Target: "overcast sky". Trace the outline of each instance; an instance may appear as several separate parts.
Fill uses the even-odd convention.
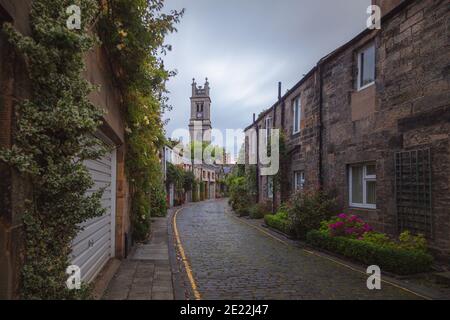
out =
[[[367,17],[366,10],[371,0],[166,0],[166,10],[186,8],[186,12],[178,27],[178,33],[168,36],[166,43],[173,45],[173,50],[164,58],[167,69],[178,70],[178,75],[168,83],[170,103],[174,108],[164,116],[170,120],[166,128],[168,138],[176,128],[187,128],[190,114],[190,99],[192,78],[196,78],[198,84],[203,85],[205,77],[209,77],[212,103],[211,111],[213,127],[222,130],[244,128],[251,123],[253,113],[257,114],[269,107],[277,100],[278,80],[283,83],[282,92],[284,93],[303,77],[320,59],[352,38],[365,28]]]

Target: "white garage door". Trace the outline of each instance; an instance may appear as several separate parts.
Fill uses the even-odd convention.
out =
[[[81,225],[84,228],[74,240],[72,250],[72,264],[80,267],[82,281],[89,282],[93,280],[108,260],[114,256],[115,246],[114,242],[115,238],[115,192],[116,152],[115,150],[98,160],[90,160],[85,162],[95,184],[93,188],[87,192],[90,194],[102,188],[106,187],[102,199],[102,205],[106,210],[105,215],[87,221]]]

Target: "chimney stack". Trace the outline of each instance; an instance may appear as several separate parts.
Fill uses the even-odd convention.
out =
[[[281,96],[282,82],[279,82],[278,85],[278,100],[281,100],[282,94]]]
[[[253,113],[253,123],[257,122],[256,121],[256,115],[257,114]]]

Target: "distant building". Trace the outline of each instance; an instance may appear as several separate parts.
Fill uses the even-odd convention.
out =
[[[212,128],[211,121],[211,108],[210,89],[208,79],[206,77],[206,81],[203,87],[197,85],[194,78],[192,84],[191,109],[191,113],[190,118],[189,127],[191,142],[197,141],[202,142],[211,142],[211,132]]]
[[[192,160],[183,156],[181,151],[175,147],[173,148],[165,145],[163,155],[163,164],[164,176],[166,188],[166,195],[167,203],[169,207],[173,207],[177,202],[190,202],[192,197],[190,192],[183,193],[182,196],[176,194],[176,189],[173,183],[168,183],[167,178],[167,172],[169,163],[176,166],[181,167],[185,171],[193,171]]]

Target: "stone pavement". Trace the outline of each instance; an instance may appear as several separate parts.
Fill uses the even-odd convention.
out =
[[[198,203],[185,208],[178,214],[177,223],[181,241],[192,271],[193,277],[202,299],[229,299],[233,300],[246,299],[255,300],[278,299],[291,299],[296,300],[309,299],[420,299],[420,297],[384,282],[381,290],[369,291],[366,285],[367,276],[319,256],[309,253],[301,248],[284,244],[243,223],[227,214],[228,206],[225,199],[218,201]]]
[[[150,239],[147,244],[139,244],[129,258],[123,261],[117,272],[109,284],[107,289],[103,297],[104,300],[173,300],[174,296],[172,281],[172,274],[170,268],[168,249],[167,218],[154,218],[152,224],[152,231]]]

